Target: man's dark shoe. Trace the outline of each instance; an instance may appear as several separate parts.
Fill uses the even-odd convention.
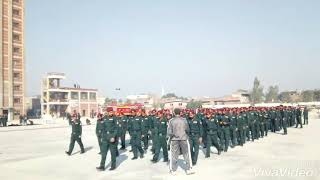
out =
[[[116,169],[116,167],[114,166],[110,168],[109,171],[112,171]]]
[[[135,160],[139,158],[136,157],[134,157],[130,160]]]
[[[69,157],[71,154],[71,153],[67,151],[65,152]]]
[[[103,167],[97,167],[95,168],[99,171],[105,171],[105,168]]]

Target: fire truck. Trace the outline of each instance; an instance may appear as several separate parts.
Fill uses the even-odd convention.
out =
[[[116,112],[121,112],[125,114],[123,115],[130,115],[133,109],[134,110],[144,109],[144,105],[142,104],[127,104],[125,105],[111,105],[106,107],[105,110],[107,112],[113,111]]]

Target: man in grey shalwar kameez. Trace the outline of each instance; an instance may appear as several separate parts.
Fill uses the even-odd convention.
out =
[[[179,109],[174,109],[174,111],[175,117],[170,120],[168,126],[168,130],[167,134],[170,140],[170,162],[169,166],[170,170],[170,173],[174,175],[176,170],[177,170],[177,161],[180,154],[180,149],[182,153],[187,166],[186,173],[189,175],[194,173],[192,170],[192,165],[190,149],[189,138],[188,136],[189,126],[186,119],[182,118],[180,115],[181,110]]]

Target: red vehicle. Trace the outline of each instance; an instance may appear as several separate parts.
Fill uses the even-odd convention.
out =
[[[127,105],[122,105],[120,106],[114,105],[106,107],[106,112],[114,111],[117,112],[122,112],[126,115],[130,115],[132,110],[134,110],[143,109],[144,105],[142,104],[125,104]]]

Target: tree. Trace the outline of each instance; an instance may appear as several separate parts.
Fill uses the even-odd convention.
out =
[[[105,97],[105,105],[111,104],[114,100],[115,99],[111,99],[107,97],[106,99]]]
[[[179,97],[174,94],[176,93],[169,93],[161,97],[164,98],[173,98],[173,97],[177,98]]]
[[[266,102],[277,102],[279,99],[279,87],[277,86],[270,86],[267,93],[266,94]]]
[[[320,90],[314,90],[314,101],[320,101]]]
[[[201,108],[203,103],[200,101],[195,101],[194,100],[190,101],[187,105],[186,108],[190,109],[194,109]]]
[[[262,102],[264,94],[263,93],[263,88],[260,83],[260,82],[257,77],[256,77],[254,81],[254,85],[252,90],[250,94],[250,100],[252,104],[254,104]]]
[[[279,96],[280,101],[283,102],[287,102],[288,103],[293,101],[291,97],[290,92],[281,92]]]
[[[310,102],[314,101],[314,91],[310,90],[305,90],[307,91],[303,91],[301,95],[303,103],[304,102]]]

